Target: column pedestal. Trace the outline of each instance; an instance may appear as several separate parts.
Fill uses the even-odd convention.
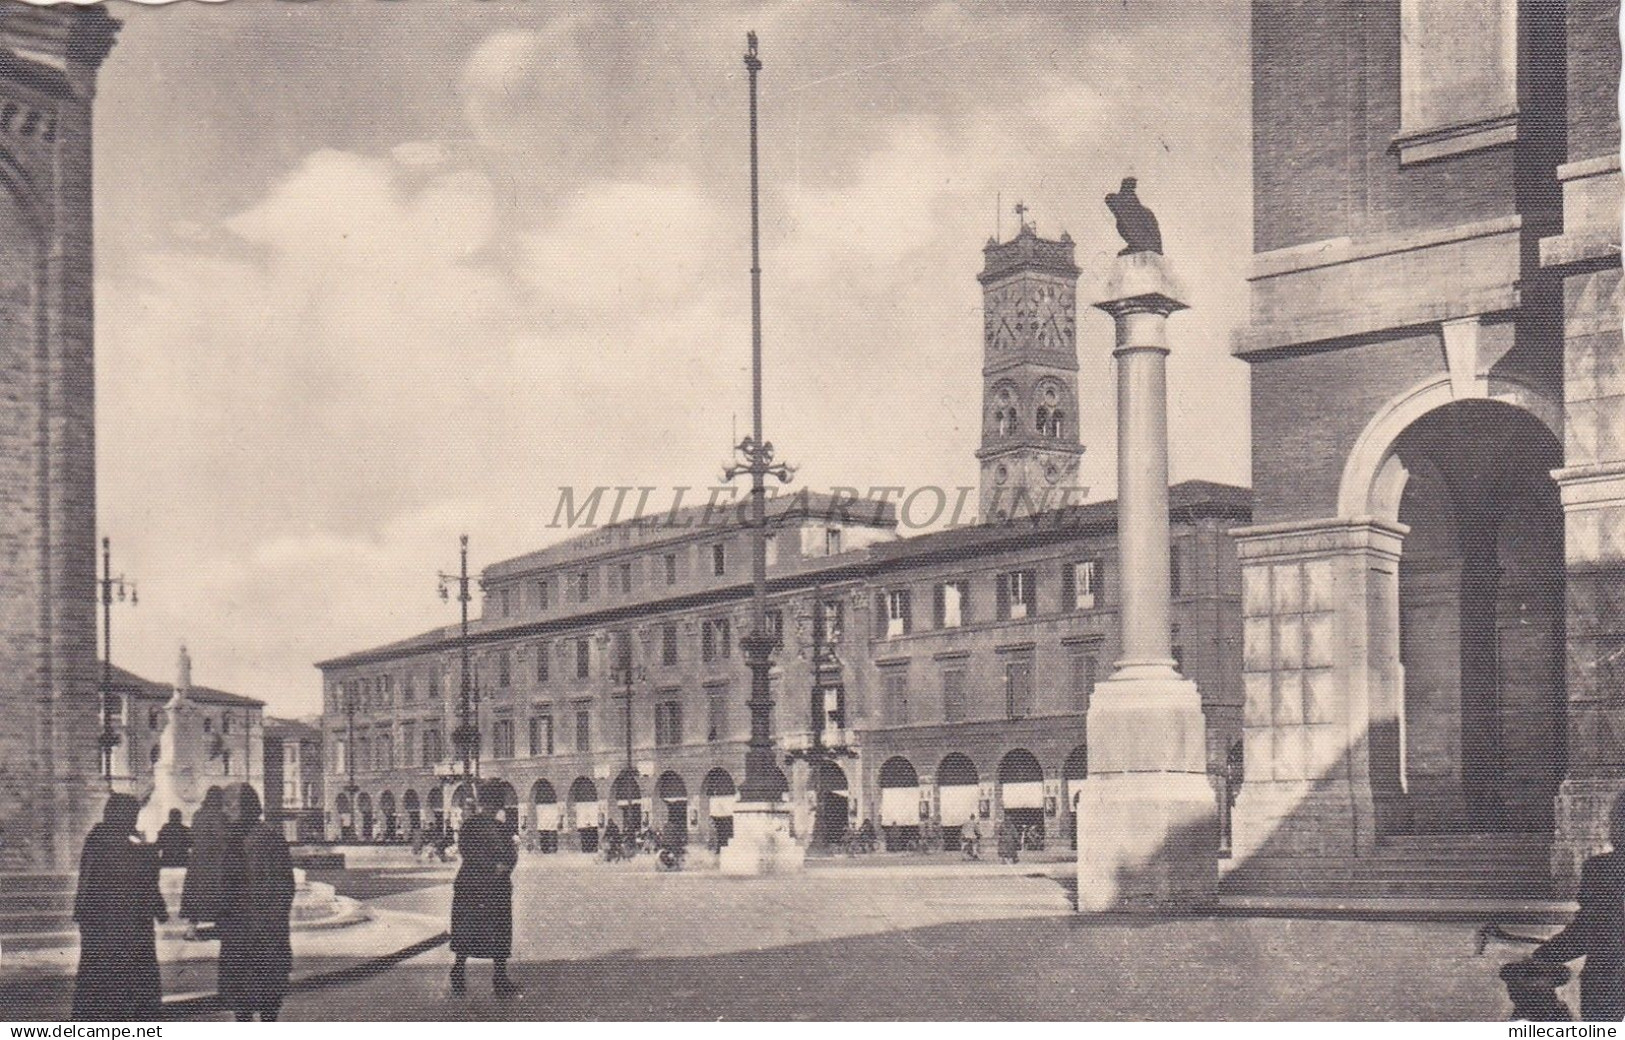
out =
[[[769,803],[740,803],[735,806],[732,819],[734,832],[729,842],[719,853],[719,867],[722,874],[733,876],[750,876],[797,873],[805,866],[805,850],[792,835],[791,814],[786,806]]]
[[[1198,905],[1210,898],[1216,885],[1217,807],[1214,789],[1208,777],[1205,724],[1198,687],[1170,671],[1166,677],[1138,676],[1115,677],[1097,685],[1088,712],[1089,777],[1083,781],[1076,813],[1078,846],[1078,910],[1091,911],[1171,908]]]

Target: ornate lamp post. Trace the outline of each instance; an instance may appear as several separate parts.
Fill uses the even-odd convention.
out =
[[[348,813],[350,822],[340,819],[341,831],[351,828],[351,837],[356,833],[353,829],[358,812],[356,801],[359,788],[355,780],[356,748],[355,739],[355,715],[357,710],[356,695],[360,687],[359,682],[352,682],[345,685],[344,706],[346,718],[346,747],[345,762],[347,777],[346,791],[349,807]]]
[[[625,758],[625,774],[636,776],[633,741],[633,709],[634,687],[647,679],[645,667],[634,663],[634,653],[631,633],[626,633],[624,649],[610,669],[610,682],[622,688],[619,697],[622,701],[623,715]],[[623,824],[630,825],[630,817],[623,818]]]
[[[120,743],[120,736],[113,730],[112,719],[113,699],[111,665],[111,608],[116,593],[118,601],[124,602],[127,598],[132,607],[138,604],[137,584],[121,574],[115,577],[111,571],[110,539],[104,536],[102,540],[104,575],[97,583],[100,589],[103,612],[103,658],[101,688],[101,704],[102,728],[98,739],[103,777],[110,789],[112,784],[113,749]]]
[[[801,865],[801,852],[789,835],[788,817],[779,803],[784,783],[775,761],[771,731],[770,673],[776,638],[766,624],[766,554],[765,479],[771,475],[783,483],[791,481],[793,467],[774,461],[774,450],[763,434],[761,290],[759,239],[759,182],[757,148],[757,81],[762,65],[757,53],[757,37],[747,33],[747,50],[743,60],[749,74],[750,123],[751,289],[752,323],[752,433],[735,447],[741,461],[724,469],[725,481],[747,473],[751,479],[751,550],[753,583],[751,629],[740,641],[752,682],[748,705],[751,724],[734,838],[720,857],[724,873],[753,874],[796,869]]]
[[[471,785],[471,794],[477,799],[478,764],[480,738],[475,715],[473,683],[470,665],[470,649],[468,637],[470,590],[470,577],[468,571],[468,536],[464,533],[460,538],[460,571],[455,575],[439,572],[439,595],[444,601],[451,598],[450,588],[455,584],[461,612],[460,645],[461,676],[458,709],[459,722],[452,734],[453,749],[462,766],[462,775]]]

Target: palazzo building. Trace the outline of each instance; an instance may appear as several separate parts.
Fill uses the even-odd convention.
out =
[[[1616,0],[1400,0],[1317,3],[1254,0],[1254,249],[1251,320],[1235,350],[1251,366],[1255,525],[1236,532],[1244,580],[1246,781],[1235,810],[1236,861],[1360,860],[1389,843],[1469,833],[1537,850],[1564,884],[1604,839],[1608,806],[1625,788],[1625,356],[1620,337],[1619,9]]]
[[[1011,241],[988,243],[982,275],[986,313],[980,523],[898,538],[895,504],[800,493],[769,502],[769,620],[780,635],[772,681],[773,721],[798,836],[823,843],[869,820],[897,847],[938,826],[953,832],[972,816],[1042,829],[1051,840],[1071,840],[1072,783],[1086,776],[1085,714],[1094,683],[1108,676],[1117,651],[1116,503],[1078,504],[1076,269],[1071,239],[1047,240],[1026,224]],[[606,526],[552,547],[484,568],[482,612],[468,634],[477,694],[481,781],[500,785],[518,823],[545,848],[593,848],[604,822],[651,823],[708,844],[727,840],[747,747],[749,677],[737,644],[750,619],[749,531],[735,511],[707,517],[701,508]],[[457,724],[462,644],[456,627],[323,661],[329,832],[336,837],[380,839],[454,820],[450,734]],[[1239,574],[1228,530],[1251,517],[1246,490],[1192,481],[1171,488],[1175,652],[1203,692],[1217,802],[1238,763],[1241,711]]]

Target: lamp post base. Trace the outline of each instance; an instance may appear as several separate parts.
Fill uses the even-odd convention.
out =
[[[742,803],[735,806],[733,814],[733,836],[719,854],[719,867],[722,874],[733,876],[754,876],[799,873],[805,866],[805,850],[792,835],[789,810],[782,805],[767,803]]]

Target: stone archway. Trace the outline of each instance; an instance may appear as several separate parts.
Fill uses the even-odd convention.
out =
[[[938,815],[945,848],[956,851],[959,847],[960,831],[963,826],[980,815],[980,776],[974,764],[968,756],[955,752],[944,757],[938,765],[936,772]]]
[[[1374,778],[1379,824],[1384,830],[1550,831],[1553,803],[1566,770],[1563,629],[1565,579],[1562,506],[1550,472],[1562,463],[1561,444],[1535,416],[1500,402],[1474,400],[1449,404],[1420,417],[1396,437],[1386,469],[1398,522],[1407,529],[1398,566],[1398,645],[1402,674],[1395,711],[1400,721],[1394,754],[1372,764],[1393,774]]]

